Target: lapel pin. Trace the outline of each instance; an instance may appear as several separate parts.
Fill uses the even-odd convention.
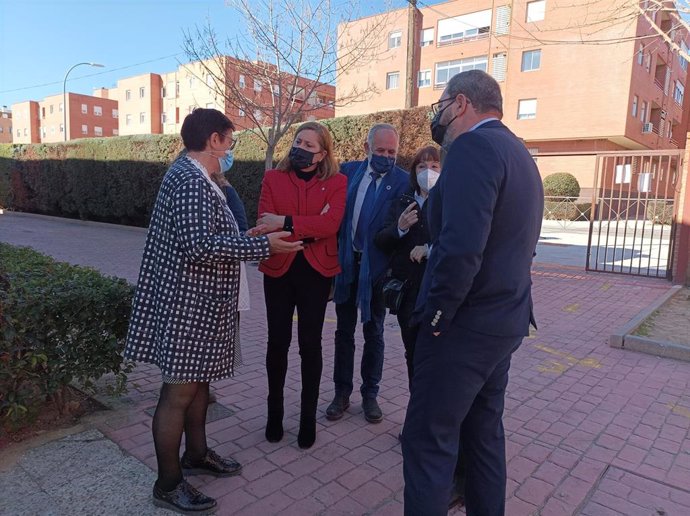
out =
[[[386,190],[390,190],[391,189],[391,185],[387,185],[386,188]]]

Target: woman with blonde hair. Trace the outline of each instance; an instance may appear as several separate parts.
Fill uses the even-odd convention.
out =
[[[278,164],[276,169],[267,171],[263,180],[258,211],[260,215],[258,224],[267,226],[268,231],[290,231],[293,239],[305,242],[303,251],[272,257],[261,262],[259,270],[264,273],[264,288],[268,328],[268,338],[266,364],[268,379],[268,418],[265,435],[268,442],[279,442],[283,436],[283,393],[287,367],[288,350],[291,342],[293,314],[296,308],[298,316],[298,342],[301,359],[302,384],[300,422],[298,441],[299,448],[310,448],[316,440],[316,413],[322,368],[321,335],[332,279],[340,270],[337,254],[337,234],[344,212],[347,182],[346,177],[340,173],[333,151],[332,137],[326,127],[316,122],[306,122],[298,128],[290,151]]]

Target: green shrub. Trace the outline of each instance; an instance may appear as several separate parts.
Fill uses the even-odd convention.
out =
[[[572,174],[566,173],[557,173],[546,176],[543,180],[544,194],[547,197],[562,197],[574,199],[578,199],[580,192],[580,186],[576,178]]]
[[[24,145],[16,144],[0,144],[0,207],[21,211],[89,220],[141,226],[147,226],[162,177],[182,147],[179,135],[145,135],[104,138],[80,139],[65,143]],[[430,143],[427,114],[428,106],[412,109],[320,120],[332,131],[337,158],[341,161],[364,159],[363,146],[368,130],[374,123],[389,122],[400,129],[400,149],[398,162],[404,169],[409,166],[417,149]],[[235,153],[235,163],[227,178],[237,190],[246,207],[250,223],[256,220],[259,193],[264,170],[265,144],[253,133],[246,131],[240,134]],[[288,153],[297,125],[279,143],[275,152],[276,162]]]
[[[557,200],[545,200],[544,207],[544,214],[543,218],[547,220],[587,221],[590,220],[591,212],[591,203],[576,203],[569,199],[561,199]]]
[[[658,199],[651,199],[646,202],[646,209],[645,213],[647,219],[655,223],[660,224],[671,225],[673,221],[673,212],[674,204],[672,200]]]
[[[123,362],[122,354],[131,304],[133,289],[125,280],[105,277],[92,269],[57,262],[28,248],[17,248],[0,242],[0,364],[0,419],[18,422],[32,415],[47,400],[53,400],[62,411],[61,401],[68,385],[75,381],[88,390],[93,387],[93,382],[108,373],[115,374],[114,393],[123,391],[131,365]]]

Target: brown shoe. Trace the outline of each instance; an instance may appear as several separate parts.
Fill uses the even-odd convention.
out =
[[[349,399],[350,398],[342,395],[336,394],[333,400],[326,410],[326,418],[331,421],[335,421],[340,419],[343,417],[344,413],[350,405]]]

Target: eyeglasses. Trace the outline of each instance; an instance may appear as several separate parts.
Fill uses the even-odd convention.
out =
[[[453,100],[452,98],[446,98],[431,104],[431,114],[434,116],[438,115],[441,112],[448,106],[441,108],[441,105],[445,103],[446,102]]]
[[[224,141],[226,138],[230,138],[231,139],[231,143],[229,149],[229,150],[233,150],[235,147],[237,143],[237,140],[232,138],[232,133],[226,133],[222,135]]]

